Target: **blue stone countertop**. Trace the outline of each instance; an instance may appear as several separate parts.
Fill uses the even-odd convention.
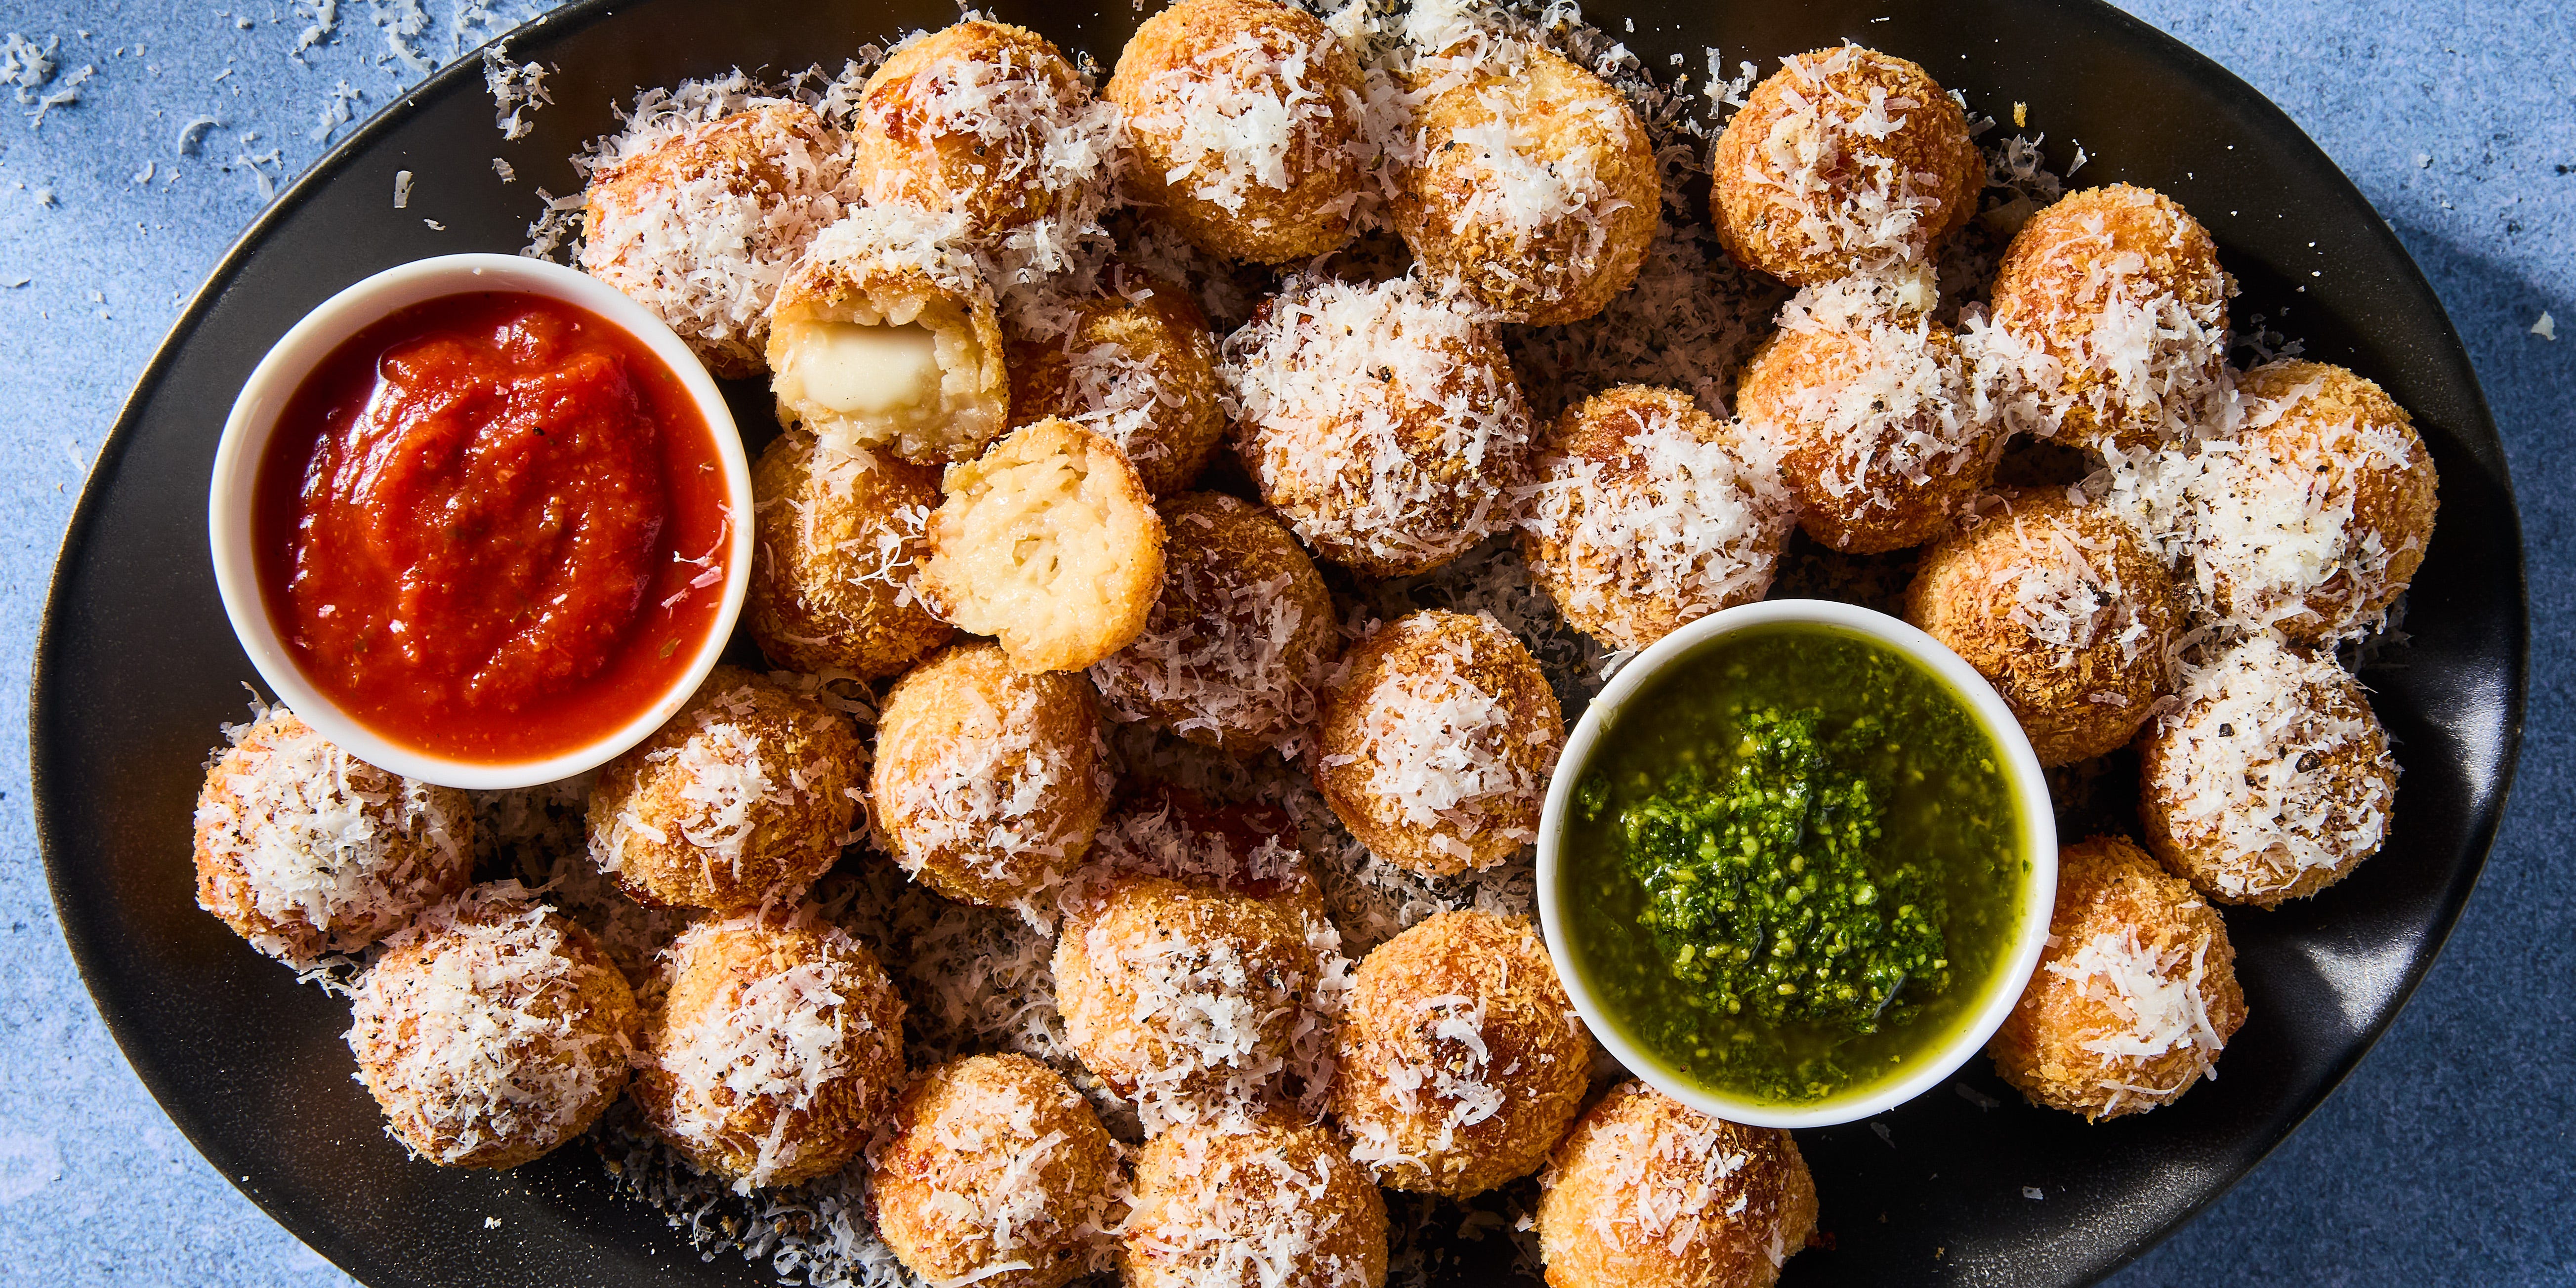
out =
[[[2534,613],[2531,698],[2519,782],[2487,871],[2441,960],[2373,1054],[2282,1148],[2194,1223],[2111,1281],[2116,1284],[2576,1284],[2576,772],[2571,772],[2571,524],[2576,524],[2576,341],[2534,331],[2545,313],[2576,331],[2576,5],[2495,0],[2130,0],[2128,7],[2231,69],[2286,109],[2356,180],[2422,265],[2466,342],[2501,425],[2523,510]],[[440,62],[525,15],[505,0],[207,0],[0,0],[0,110],[0,330],[10,356],[0,368],[0,744],[0,1283],[347,1283],[237,1192],[190,1148],[135,1080],[81,986],[53,916],[33,833],[24,737],[27,674],[51,565],[89,462],[146,359],[223,251],[283,181]],[[60,65],[43,89],[20,88],[22,36]],[[182,137],[182,123],[203,115],[218,122]]]

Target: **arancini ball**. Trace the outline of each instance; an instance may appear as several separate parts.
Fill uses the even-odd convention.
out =
[[[1094,99],[1082,76],[1048,39],[1018,26],[972,18],[897,46],[861,89],[850,137],[851,161],[868,204],[906,203],[929,212],[959,214],[967,237],[990,237],[1049,216],[1081,223],[1097,211],[1113,162],[1115,112]]]
[[[1013,340],[1008,350],[1012,424],[1021,426],[1056,416],[1101,433],[1124,452],[1148,494],[1160,499],[1179,494],[1197,480],[1228,427],[1219,399],[1216,342],[1203,313],[1185,290],[1138,273],[1119,273],[1117,291],[1068,306],[1072,316],[1061,335]]]
[[[1543,1171],[1536,1220],[1548,1288],[1770,1288],[1816,1228],[1819,1206],[1813,1178],[1787,1131],[1743,1126],[1701,1114],[1632,1079],[1610,1090],[1582,1115]]]
[[[1121,1277],[1124,1288],[1381,1288],[1387,1276],[1388,1222],[1383,1195],[1328,1128],[1274,1116],[1243,1124],[1178,1128],[1153,1138],[1136,1156],[1132,1211],[1123,1228]]]
[[[876,1231],[907,1269],[931,1283],[975,1283],[997,1288],[1058,1288],[1103,1261],[1116,1226],[1115,1196],[1122,1187],[1119,1150],[1090,1104],[1052,1068],[1020,1054],[974,1055],[939,1065],[908,1086],[898,1101],[885,1138],[868,1151]]]
[[[937,472],[880,449],[847,453],[802,433],[787,433],[763,451],[753,471],[756,557],[742,616],[754,640],[768,659],[806,674],[838,669],[871,680],[898,673],[954,635],[954,629],[931,614],[913,584],[927,551],[927,519],[940,500]]]

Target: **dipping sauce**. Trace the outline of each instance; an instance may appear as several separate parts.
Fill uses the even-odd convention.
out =
[[[536,759],[574,749],[640,715],[685,672],[722,609],[729,528],[722,461],[708,427],[679,379],[640,341],[579,307],[539,295],[495,291],[441,297],[396,313],[344,342],[296,389],[262,462],[253,515],[259,575],[269,614],[308,680],[378,735],[426,753],[484,763]]]
[[[1691,1083],[1738,1098],[1801,1105],[1870,1086],[1896,1072],[1910,1054],[1939,1046],[1974,1013],[2012,947],[2028,863],[2003,757],[1964,701],[1936,676],[1899,652],[1862,636],[1819,625],[1773,625],[1722,636],[1629,697],[1576,779],[1562,855],[1570,947],[1578,968],[1630,1042]]]

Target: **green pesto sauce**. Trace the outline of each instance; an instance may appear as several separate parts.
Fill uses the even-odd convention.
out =
[[[2027,860],[2019,851],[2018,816],[1994,741],[1945,682],[1888,647],[1829,627],[1759,627],[1714,642],[1632,696],[1596,745],[1577,783],[1563,850],[1570,941],[1579,969],[1630,1041],[1679,1074],[1720,1093],[1787,1103],[1818,1101],[1883,1079],[1915,1052],[1937,1045],[1974,1009],[2010,947]]]

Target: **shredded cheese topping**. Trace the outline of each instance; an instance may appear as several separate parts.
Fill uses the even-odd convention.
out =
[[[2134,927],[2117,932],[2100,931],[2044,967],[2048,972],[2072,983],[2084,997],[2100,1004],[2114,1018],[2114,1026],[2077,1044],[2082,1049],[2102,1057],[2111,1072],[2096,1081],[2110,1096],[2102,1112],[2113,1113],[2131,1096],[2158,1101],[2178,1094],[2199,1077],[2216,1078],[2215,1062],[2223,1043],[2209,1015],[2208,997],[2203,988],[2209,937],[2156,949],[2141,944]],[[2157,1064],[2175,1052],[2188,1052],[2191,1058],[2158,1075]]]

